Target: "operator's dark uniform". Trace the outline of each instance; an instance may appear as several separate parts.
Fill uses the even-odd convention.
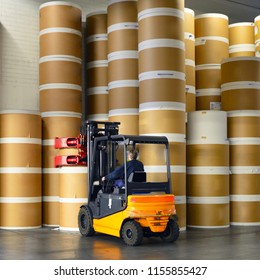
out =
[[[129,161],[126,164],[126,171],[127,179],[133,171],[144,171],[144,168],[143,163],[137,160],[134,159]],[[119,179],[124,180],[124,164],[105,176],[105,179],[109,181],[112,180],[117,180]]]

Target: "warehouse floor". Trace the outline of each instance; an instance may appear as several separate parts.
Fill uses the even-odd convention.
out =
[[[32,230],[0,230],[0,259],[5,260],[107,260],[182,260],[221,260],[225,259],[230,260],[260,260],[260,226],[252,227],[235,227],[221,229],[190,229],[181,232],[179,239],[172,244],[163,243],[159,238],[144,238],[143,243],[137,247],[128,247],[118,238],[101,234],[96,234],[92,237],[86,238],[82,237],[78,232],[66,232],[51,228],[44,228]]]

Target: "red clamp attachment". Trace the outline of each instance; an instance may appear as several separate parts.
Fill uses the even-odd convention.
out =
[[[55,156],[55,160],[54,161],[55,167],[68,166],[75,165],[79,165],[80,160],[80,156],[76,155],[64,155],[62,156]]]
[[[55,149],[66,148],[79,148],[81,146],[80,143],[79,138],[75,137],[71,137],[61,138],[56,137],[54,140],[54,145]]]

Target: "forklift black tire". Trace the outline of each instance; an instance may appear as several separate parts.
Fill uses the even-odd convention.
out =
[[[143,237],[143,229],[139,223],[133,220],[128,220],[130,221],[125,222],[123,226],[122,227],[121,234],[122,238],[126,245],[131,246],[136,246],[141,244]]]
[[[176,221],[172,219],[171,218],[168,222],[167,226],[165,230],[160,237],[161,237],[162,240],[166,242],[173,242],[177,240],[179,236],[179,227]]]
[[[89,236],[93,236],[95,232],[93,226],[92,215],[90,210],[88,206],[83,206],[82,208],[81,206],[78,216],[78,225],[81,235],[86,237]]]

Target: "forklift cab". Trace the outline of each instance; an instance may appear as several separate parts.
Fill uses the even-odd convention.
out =
[[[93,152],[92,164],[89,167],[89,204],[94,211],[93,214],[95,219],[123,210],[126,206],[126,199],[129,195],[136,194],[159,193],[170,194],[170,176],[168,151],[168,142],[166,137],[141,136],[121,135],[112,135],[110,136],[98,137],[94,139],[96,149]],[[126,173],[127,152],[131,149],[138,149],[139,151],[140,157],[142,157],[142,149],[147,149],[147,145],[159,145],[162,150],[164,149],[165,156],[165,166],[164,181],[159,181],[154,178],[150,178],[146,171],[135,171],[127,178]],[[124,172],[123,187],[118,187],[115,181],[102,181],[102,177],[106,175],[122,164],[124,165]]]

